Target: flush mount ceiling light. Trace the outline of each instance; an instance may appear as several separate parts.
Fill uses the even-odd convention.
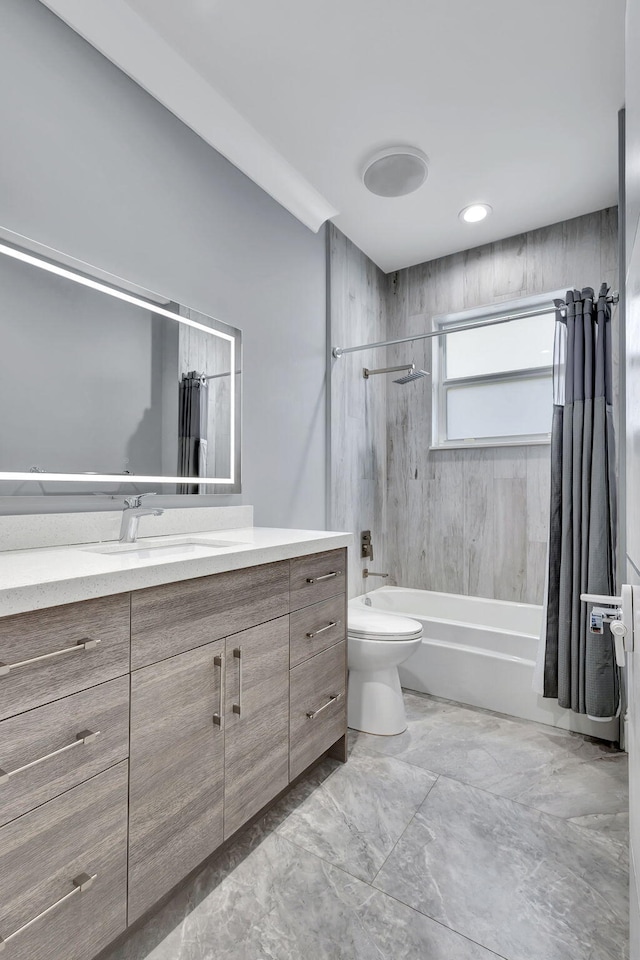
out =
[[[474,203],[463,208],[459,213],[459,217],[463,222],[470,223],[475,223],[484,220],[492,211],[492,207],[485,203]]]
[[[407,195],[417,190],[426,180],[428,173],[428,157],[419,148],[402,146],[393,146],[377,152],[367,160],[362,175],[363,183],[368,190],[378,196],[391,198]]]

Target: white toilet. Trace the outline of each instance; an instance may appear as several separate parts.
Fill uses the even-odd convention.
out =
[[[385,613],[362,606],[360,600],[350,602],[348,610],[348,726],[359,731],[379,735],[395,735],[403,732],[407,727],[404,704],[397,667],[419,648],[422,636],[422,627],[419,622],[403,616]]]

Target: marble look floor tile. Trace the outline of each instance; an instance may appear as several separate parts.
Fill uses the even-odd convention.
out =
[[[570,818],[570,822],[584,829],[595,831],[602,837],[629,846],[629,812],[627,810],[616,814],[599,814]]]
[[[219,863],[203,871],[190,888],[188,908],[182,921],[158,942],[160,920],[156,921],[155,942],[149,942],[144,928],[132,936],[125,946],[112,953],[107,960],[241,960],[424,960],[497,960],[489,951],[299,848],[275,833],[258,843],[239,862],[232,853],[222,857]]]
[[[586,830],[510,800],[441,776],[373,883],[377,887],[510,960],[621,960],[626,956],[628,864],[624,847],[599,835],[595,844]]]
[[[348,763],[333,770],[304,801],[291,812],[277,829],[281,835],[363,880],[372,880],[436,781],[436,776],[392,758],[377,756],[372,757],[356,755]]]
[[[352,734],[352,755],[382,755],[392,756],[438,774],[442,774],[532,806],[561,818],[612,816],[625,813],[628,808],[628,772],[626,755],[605,744],[544,725],[524,722],[406,693],[408,730],[398,737],[383,738]],[[592,819],[592,829],[609,826],[609,822]]]

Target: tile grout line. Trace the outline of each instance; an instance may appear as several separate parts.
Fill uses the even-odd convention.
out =
[[[373,882],[404,834],[429,795],[429,794],[439,779],[439,775],[432,774],[435,778],[407,824],[397,839],[394,843],[392,848],[375,874],[372,880],[365,880],[355,874],[350,872],[346,867],[340,866],[327,858],[306,847],[300,842],[279,832],[280,824],[272,829],[269,835],[276,833],[283,839],[294,845],[299,849],[315,857],[330,866],[340,870],[349,876],[372,887]],[[287,820],[291,814],[295,816],[296,811],[292,811],[286,818]],[[324,785],[320,783],[316,789],[320,788]]]
[[[523,801],[497,793],[485,787],[480,786],[447,774],[440,774],[439,776],[457,783],[480,791],[490,796],[508,801],[538,814],[543,817],[548,817],[557,821],[579,827],[579,825],[572,823],[573,818],[563,817],[557,814],[550,813]],[[595,835],[602,839],[617,846],[624,846],[625,842],[615,840],[601,833],[595,831]],[[606,815],[606,814],[593,813],[584,816],[591,816]],[[583,826],[583,830],[588,829]]]
[[[420,803],[412,816],[393,845],[393,846],[384,860],[369,883],[372,887],[375,882],[379,874],[395,850],[398,844],[407,831],[429,796],[431,792],[438,782],[440,778],[440,774],[434,774],[435,778],[436,778],[430,786],[422,801]]]
[[[491,957],[495,957],[499,960],[512,960],[503,954],[499,954],[481,943],[462,933],[456,929],[429,915],[399,899],[386,891],[368,884],[373,891],[382,895],[411,910],[418,915],[427,919],[459,937],[479,947],[488,953]]]
[[[502,954],[497,953],[478,941],[474,940],[466,935],[410,905],[384,890],[373,886],[374,880],[370,881],[364,880],[352,873],[344,867],[340,866],[309,850],[296,841],[280,835],[283,840],[302,851],[306,854],[338,871],[347,877],[363,884],[373,893],[387,898],[438,925],[444,929],[479,947],[487,952],[490,956],[494,956],[500,960],[511,960]],[[429,790],[427,796],[435,786],[436,780]],[[418,811],[416,811],[410,822],[414,819]],[[378,869],[376,877],[380,871]]]
[[[431,774],[438,778],[443,777],[457,783],[477,789],[492,796],[511,801],[543,815],[569,824],[575,818],[565,817],[551,813],[524,801],[513,798],[461,778],[448,773],[437,772],[430,768],[424,767],[410,760],[392,754],[374,753],[375,757],[396,760]],[[586,814],[582,814],[578,816],[601,816],[608,815],[599,811]],[[583,761],[587,763],[597,762],[602,758],[595,758],[590,761]],[[624,846],[624,841],[617,841],[610,841]],[[365,754],[366,757],[372,754]]]

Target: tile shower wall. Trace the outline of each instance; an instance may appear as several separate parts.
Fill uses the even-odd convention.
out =
[[[345,356],[339,360],[331,360],[330,417],[330,500],[328,514],[329,528],[354,532],[359,537],[360,530],[371,529],[374,543],[374,560],[369,565],[372,570],[385,572],[387,567],[386,417],[387,377],[381,375],[364,380],[362,373],[364,367],[384,367],[386,360],[384,348]],[[346,346],[386,339],[387,327],[386,302],[387,276],[337,229],[329,224],[328,235],[329,318],[329,344]],[[357,541],[349,552],[349,592],[353,597],[363,592],[362,568],[367,565],[359,559],[359,545]],[[382,581],[368,581],[379,585]]]
[[[389,388],[387,410],[387,483],[388,559],[397,582],[405,586],[534,603],[543,601],[548,526],[549,446],[429,451],[431,435],[431,390],[421,380],[402,388]],[[388,337],[397,338],[431,329],[431,317],[571,286],[579,288],[606,281],[617,290],[617,210],[612,208],[419,265],[391,275],[388,302]],[[432,369],[430,340],[387,350],[389,363],[414,361],[426,369]]]
[[[392,581],[404,586],[529,602],[543,601],[548,522],[549,446],[431,451],[431,387],[424,379],[399,387],[387,376],[363,381],[360,368],[413,362],[431,370],[431,342],[419,341],[414,344],[351,355],[332,362],[331,405],[331,527],[355,531],[371,527],[377,549],[372,569],[391,572]],[[420,333],[430,329],[433,316],[572,286],[581,287],[605,281],[617,289],[617,210],[612,208],[385,275],[334,227],[329,230],[330,304],[330,343],[345,346]],[[361,563],[354,549],[350,569],[350,595],[362,592]]]

